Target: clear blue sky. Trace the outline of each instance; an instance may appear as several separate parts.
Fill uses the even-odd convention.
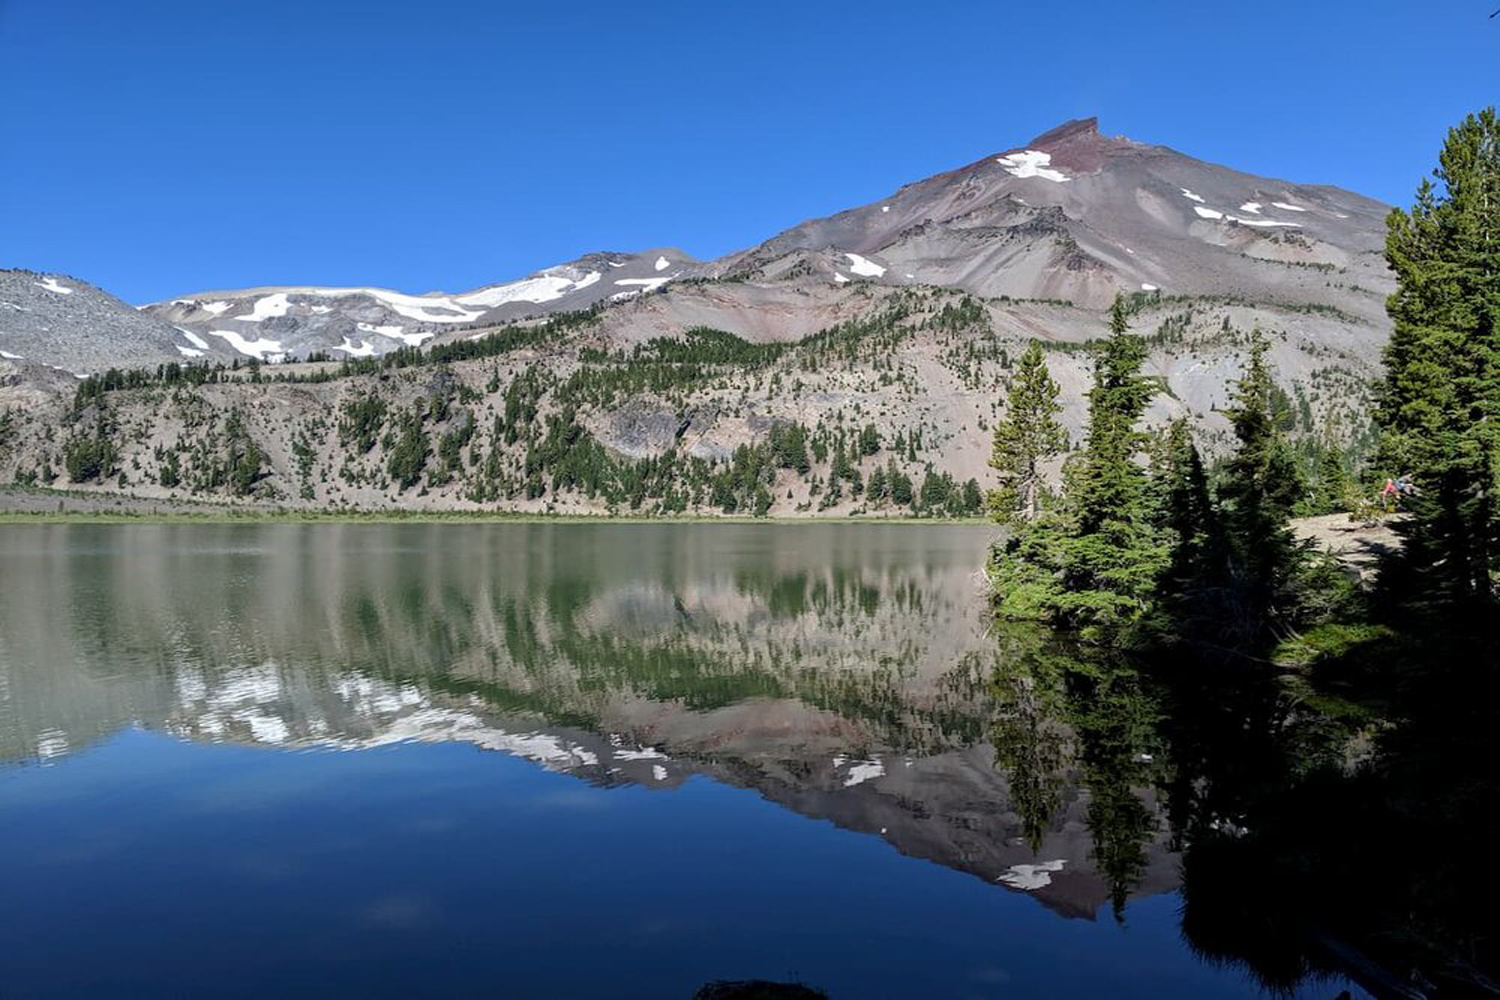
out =
[[[1432,163],[1447,126],[1500,95],[1500,0],[1212,3],[958,2],[609,2],[527,3],[232,0],[0,0],[0,264],[75,274],[136,303],[190,291],[275,283],[378,284],[407,290],[462,289],[517,276],[589,251],[674,246],[704,258],[754,243],[797,221],[870,201],[905,183],[1017,144],[1065,119],[1097,113],[1104,129],[1268,176],[1335,184],[1403,204]]]

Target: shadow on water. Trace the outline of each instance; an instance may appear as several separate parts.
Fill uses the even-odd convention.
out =
[[[1053,823],[1072,773],[1086,799],[1092,863],[1105,881],[1117,916],[1137,883],[1160,818],[1180,859],[1183,939],[1206,962],[1243,966],[1271,994],[1289,995],[1313,983],[1349,976],[1378,997],[1495,996],[1497,877],[1492,863],[1495,804],[1500,801],[1500,709],[1492,648],[1450,637],[1419,651],[1363,646],[1321,666],[1314,676],[1284,675],[1268,663],[1139,660],[1063,642],[1049,633],[1011,626],[1000,629],[1001,656],[992,683],[995,717],[990,736],[1028,839]]]

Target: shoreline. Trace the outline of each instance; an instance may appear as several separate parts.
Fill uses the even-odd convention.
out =
[[[166,500],[123,494],[53,490],[12,486],[0,488],[0,525],[22,524],[271,523],[579,523],[602,524],[828,524],[985,525],[994,523],[985,517],[930,517],[908,514],[816,514],[755,516],[742,514],[665,514],[491,510],[454,510],[411,508],[354,508],[320,509],[224,504],[191,500]]]

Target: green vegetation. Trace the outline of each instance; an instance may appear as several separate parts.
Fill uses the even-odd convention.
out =
[[[1490,108],[1451,129],[1435,174],[1440,186],[1423,181],[1411,211],[1394,210],[1388,220],[1387,258],[1400,283],[1388,306],[1395,327],[1385,353],[1386,376],[1380,391],[1377,414],[1382,434],[1378,463],[1383,473],[1410,476],[1418,489],[1409,505],[1411,516],[1402,528],[1407,542],[1401,577],[1405,605],[1424,606],[1437,613],[1461,612],[1492,617],[1500,586],[1500,351],[1500,121]]]
[[[1036,520],[1044,487],[1042,464],[1065,451],[1068,445],[1067,433],[1054,417],[1063,409],[1058,402],[1059,388],[1050,376],[1040,344],[1032,343],[1020,359],[1011,382],[1005,417],[995,425],[990,466],[999,471],[1002,485],[991,506],[1007,520],[1018,518],[1025,523]]]

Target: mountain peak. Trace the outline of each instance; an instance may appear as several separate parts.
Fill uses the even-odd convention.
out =
[[[1057,126],[1037,136],[1027,144],[1028,148],[1045,149],[1049,146],[1056,145],[1075,138],[1087,136],[1097,136],[1099,132],[1097,117],[1090,117],[1071,120]]]

